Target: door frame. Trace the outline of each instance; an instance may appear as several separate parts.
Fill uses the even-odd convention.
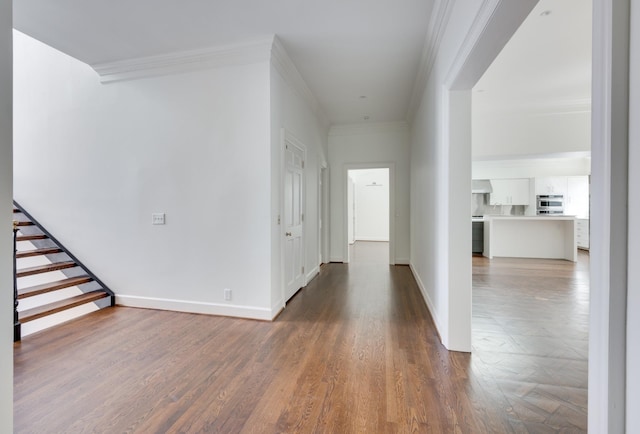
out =
[[[349,170],[376,169],[389,169],[389,265],[396,265],[395,250],[396,227],[395,222],[396,211],[395,200],[395,163],[389,162],[382,162],[380,163],[347,163],[343,165],[342,177],[343,205],[343,213],[342,220],[344,237],[343,238],[343,263],[349,263],[348,222],[348,174]]]
[[[285,204],[284,195],[286,168],[286,146],[288,142],[297,147],[303,152],[303,159],[302,194],[301,205],[303,216],[306,216],[306,173],[307,149],[303,142],[285,128],[281,128],[280,165],[280,184],[279,188],[280,194],[280,212],[279,216],[280,248],[280,265],[281,285],[282,307],[285,308],[287,301],[287,290],[286,271],[285,267],[286,261],[286,242],[284,218],[284,208]],[[302,223],[301,247],[302,255],[301,262],[306,271],[303,274],[303,283],[301,288],[307,285],[306,268],[306,220],[304,217]]]
[[[328,193],[329,187],[328,166],[325,162],[319,165],[318,176],[318,237],[319,259],[319,265],[329,262],[328,241],[328,222],[329,218],[328,207]]]
[[[636,12],[628,0],[593,0],[592,95],[592,164],[591,187],[592,207],[590,219],[591,227],[591,274],[589,332],[588,426],[590,432],[623,432],[628,410],[625,393],[628,380],[625,376],[626,344],[626,319],[629,257],[627,243],[629,239],[627,206],[628,194],[631,190],[628,176],[629,128],[629,11]],[[522,22],[520,8],[532,8],[538,1],[513,2],[491,0],[484,3],[472,29],[460,49],[444,85],[444,101],[451,103],[441,125],[446,129],[450,120],[470,109],[466,103],[457,101],[468,92],[495,57],[496,52]],[[450,170],[445,177],[442,187],[456,202],[468,194],[468,187],[463,189],[456,181],[456,174]],[[450,324],[468,316],[465,306],[457,310],[457,303],[450,303],[449,318]],[[470,231],[461,231],[469,223],[449,225],[449,236],[459,229],[465,243],[471,236]],[[458,143],[458,151],[463,150],[465,159],[470,157],[471,148]],[[454,300],[457,296],[449,285],[449,298]],[[453,263],[460,256],[456,253],[450,257]],[[448,143],[442,143],[443,149],[449,150]],[[461,291],[471,292],[471,288],[466,286]],[[453,205],[444,215],[452,213]]]

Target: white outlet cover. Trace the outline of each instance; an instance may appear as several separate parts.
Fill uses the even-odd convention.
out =
[[[165,223],[165,213],[152,213],[152,224],[155,225],[164,225]]]

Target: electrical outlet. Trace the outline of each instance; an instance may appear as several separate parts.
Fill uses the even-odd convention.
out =
[[[224,299],[227,300],[231,300],[232,296],[232,290],[228,288],[225,288],[224,291]]]
[[[165,223],[165,213],[152,213],[152,224],[155,225],[164,225]]]

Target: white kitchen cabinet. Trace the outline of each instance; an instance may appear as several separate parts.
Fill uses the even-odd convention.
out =
[[[589,250],[590,246],[589,239],[589,219],[576,219],[576,243],[578,248],[586,250]]]
[[[549,177],[535,177],[535,195],[563,195],[563,196],[567,194],[567,177],[557,176],[553,176]]]
[[[572,176],[567,178],[567,193],[564,200],[565,206],[565,215],[574,215],[580,218],[589,218],[589,196],[590,192],[588,176]]]
[[[491,180],[492,192],[490,195],[490,205],[529,205],[530,180],[526,178],[520,179],[495,179]]]

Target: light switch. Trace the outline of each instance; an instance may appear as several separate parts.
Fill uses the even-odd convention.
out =
[[[152,224],[155,225],[164,225],[165,223],[165,213],[152,213]]]

